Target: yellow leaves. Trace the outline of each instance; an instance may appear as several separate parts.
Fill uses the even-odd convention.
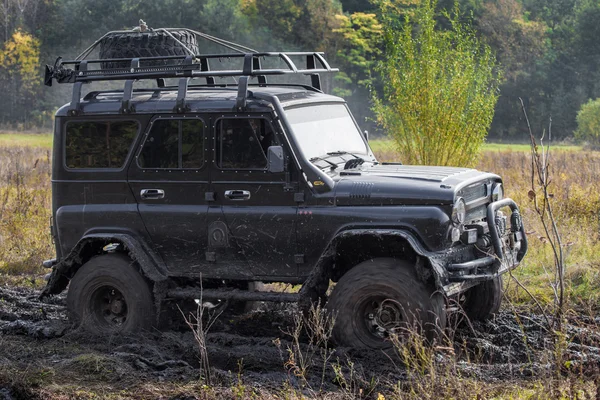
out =
[[[347,40],[352,46],[361,48],[364,52],[369,53],[378,52],[376,42],[383,32],[383,26],[378,22],[376,14],[357,12],[349,16],[339,14],[334,16],[340,25],[339,28],[332,30],[336,33],[341,33],[345,40]]]
[[[12,78],[15,74],[19,76],[22,83],[22,88],[32,93],[39,80],[39,73],[38,75],[40,52],[40,41],[31,35],[20,30],[16,30],[10,39],[4,44],[4,48],[0,50],[0,67]]]

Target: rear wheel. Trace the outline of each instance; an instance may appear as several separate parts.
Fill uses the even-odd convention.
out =
[[[154,306],[153,299],[149,286],[139,272],[135,269],[131,260],[124,255],[116,254],[107,254],[93,258],[81,267],[70,282],[67,298],[67,310],[72,321],[86,330],[95,333],[134,332],[151,328],[154,322]]]
[[[373,349],[389,349],[393,345],[390,339],[393,335],[401,336],[413,331],[424,334],[429,340],[433,340],[440,335],[446,324],[445,300],[442,294],[434,291],[432,287],[419,280],[412,265],[405,261],[389,258],[379,258],[363,262],[356,266],[342,277],[334,288],[327,304],[327,309],[335,315],[335,322],[333,330],[333,338],[336,343],[354,348]]]
[[[483,282],[469,289],[464,293],[465,299],[462,306],[465,313],[470,320],[485,320],[494,316],[499,310],[502,302],[503,292],[503,285],[502,276],[497,277],[497,278]]]

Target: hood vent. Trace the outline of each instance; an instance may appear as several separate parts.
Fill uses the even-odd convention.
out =
[[[357,199],[367,199],[371,197],[372,190],[374,186],[374,183],[364,182],[354,182],[350,191],[349,197]]]

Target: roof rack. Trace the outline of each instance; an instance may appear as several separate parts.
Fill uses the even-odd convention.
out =
[[[52,86],[53,79],[58,83],[74,83],[71,105],[69,109],[69,114],[79,114],[80,108],[81,88],[83,84],[98,81],[125,81],[123,92],[121,113],[135,112],[130,103],[133,93],[133,81],[144,79],[155,79],[159,87],[165,87],[164,78],[179,78],[177,101],[174,111],[180,113],[186,112],[185,100],[190,78],[206,78],[206,86],[220,86],[215,83],[214,77],[239,77],[236,107],[237,111],[245,109],[250,78],[257,77],[259,86],[267,86],[267,76],[294,74],[303,74],[311,77],[311,85],[315,90],[321,91],[320,72],[338,72],[338,68],[331,68],[321,52],[257,52],[252,49],[195,31],[186,30],[198,36],[237,52],[222,54],[194,54],[182,43],[168,32],[181,29],[155,29],[154,31],[165,32],[182,45],[189,54],[180,56],[171,56],[84,60],[105,36],[114,33],[132,33],[132,31],[119,31],[109,32],[88,48],[74,60],[64,61],[60,56],[53,66],[46,65],[45,76],[45,85]],[[210,70],[210,60],[239,60],[238,69]],[[284,68],[261,68],[261,61],[268,58],[283,60]],[[300,69],[290,57],[306,57],[306,65]],[[114,65],[114,63],[129,63],[129,68],[104,68],[105,65]],[[151,65],[157,63],[162,64],[173,63],[168,65]]]

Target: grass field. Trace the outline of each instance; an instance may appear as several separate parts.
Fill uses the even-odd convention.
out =
[[[35,147],[51,149],[53,140],[52,134],[48,133],[26,133],[6,132],[0,131],[0,146],[21,147]]]

